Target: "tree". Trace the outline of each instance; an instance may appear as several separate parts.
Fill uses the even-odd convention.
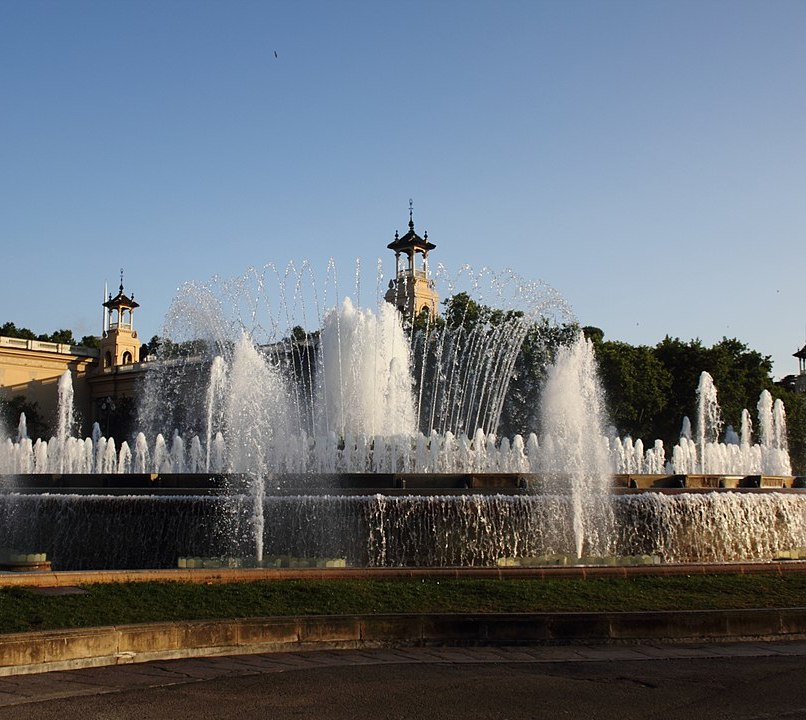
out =
[[[13,322],[7,322],[0,327],[0,335],[13,338],[32,340],[36,340],[37,336],[30,330],[26,328],[17,328]]]
[[[590,326],[586,326],[582,328],[582,332],[585,338],[589,340],[595,345],[602,343],[604,339],[604,331],[598,327]]]
[[[19,328],[12,322],[6,322],[0,328],[0,335],[15,338],[72,345],[79,344],[86,347],[98,347],[101,339],[94,336],[84,336],[80,343],[76,343],[72,330],[68,329],[60,329],[48,334],[47,333],[37,334],[27,328]]]
[[[444,329],[446,322],[444,318],[438,315],[435,316],[430,313],[427,307],[423,307],[420,311],[412,320],[410,330],[412,334],[421,333],[428,333]]]
[[[76,344],[71,330],[67,329],[61,329],[49,334],[51,335],[43,334],[38,336],[38,340],[42,341],[72,345]]]
[[[636,438],[653,439],[659,417],[667,405],[673,378],[670,372],[657,358],[650,347],[644,346],[635,347],[626,343],[600,340],[594,346],[611,421],[620,435],[630,435]]]
[[[480,322],[485,311],[490,309],[471,299],[468,293],[462,292],[445,299],[442,304],[445,306],[444,317],[445,323],[448,328],[452,330],[459,328],[463,328],[469,330]]]
[[[155,357],[157,354],[162,343],[162,339],[158,335],[154,335],[147,343],[143,343],[140,348],[140,361],[142,361],[149,357]]]
[[[711,374],[718,389],[720,406],[725,422],[739,428],[741,413],[744,408],[754,408],[762,391],[773,387],[771,358],[749,349],[747,345],[736,339],[724,338],[708,350],[707,366],[703,368]]]
[[[100,348],[101,338],[97,336],[91,335],[84,335],[79,342],[80,346],[89,348],[93,348],[97,349]]]

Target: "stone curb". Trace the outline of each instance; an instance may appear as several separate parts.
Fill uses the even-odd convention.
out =
[[[166,582],[221,583],[279,580],[400,579],[534,579],[566,577],[583,579],[604,577],[677,576],[720,574],[767,574],[780,575],[806,572],[806,561],[787,560],[767,562],[708,564],[670,564],[623,566],[552,566],[528,567],[434,567],[326,568],[176,569],[28,572],[0,572],[0,587],[71,587],[91,584],[137,582]]]
[[[252,618],[235,620],[158,623],[0,635],[0,676],[5,676],[182,658],[312,650],[418,646],[487,646],[597,644],[628,644],[649,641],[669,643],[806,640],[806,608],[740,610],[583,613],[472,614],[410,614]]]

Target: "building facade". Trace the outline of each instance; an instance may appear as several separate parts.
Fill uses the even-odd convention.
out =
[[[104,309],[100,348],[91,348],[10,337],[0,337],[0,402],[11,403],[17,398],[24,401],[25,406],[36,409],[44,425],[49,428],[55,427],[58,405],[58,383],[65,371],[69,371],[72,378],[76,419],[82,434],[88,434],[93,423],[98,421],[104,434],[123,435],[134,414],[140,384],[145,374],[146,364],[140,361],[141,344],[134,325],[133,314],[139,304],[124,293],[122,274],[119,292],[115,297],[110,296],[103,304]],[[11,435],[14,427],[6,429]]]

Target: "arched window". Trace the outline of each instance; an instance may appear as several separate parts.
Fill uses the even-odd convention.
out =
[[[104,368],[108,368],[112,366],[112,357],[111,352],[107,351],[104,356]]]
[[[132,354],[127,351],[123,353],[122,364],[126,365],[132,363]]]

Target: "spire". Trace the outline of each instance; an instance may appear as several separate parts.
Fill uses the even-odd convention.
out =
[[[436,246],[428,240],[427,232],[423,238],[415,233],[415,226],[413,218],[413,200],[409,199],[409,214],[408,231],[401,237],[396,230],[394,240],[387,247],[397,253],[411,253],[416,252],[424,254],[433,249]]]
[[[124,293],[123,292],[124,287],[123,280],[124,271],[122,267],[120,270],[120,284],[119,289],[120,293]]]

